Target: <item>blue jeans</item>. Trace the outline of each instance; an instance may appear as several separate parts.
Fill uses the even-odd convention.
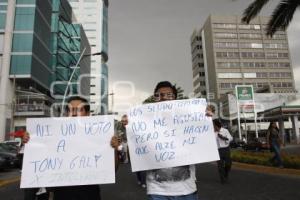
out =
[[[271,157],[271,161],[275,161],[276,160],[278,165],[281,166],[282,166],[282,162],[280,154],[280,146],[277,141],[273,140],[272,139],[271,147],[274,152],[274,155],[272,159]]]
[[[195,192],[193,193],[188,195],[174,196],[170,196],[154,195],[148,195],[148,200],[198,200],[197,192]]]

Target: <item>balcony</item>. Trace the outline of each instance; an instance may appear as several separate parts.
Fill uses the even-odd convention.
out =
[[[16,100],[14,106],[14,116],[19,117],[49,117],[50,115],[50,107],[52,104],[52,100],[46,95],[45,94],[22,90],[22,91],[18,90],[16,93]]]
[[[50,116],[50,107],[46,105],[42,104],[17,104],[15,108],[15,111],[14,116],[21,116],[34,117],[32,116],[41,117],[45,117]]]

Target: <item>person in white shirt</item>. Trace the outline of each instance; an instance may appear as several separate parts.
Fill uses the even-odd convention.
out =
[[[220,159],[217,163],[218,167],[219,174],[222,185],[223,184],[228,181],[228,178],[229,172],[231,168],[230,147],[230,143],[233,139],[231,135],[228,130],[222,127],[222,124],[219,119],[214,119],[216,120],[213,120],[215,135],[216,133],[216,137],[218,148]]]
[[[188,166],[183,166],[168,168],[152,170],[146,171],[146,178],[147,192],[148,200],[198,200],[197,187],[195,182],[196,178],[195,173],[195,165],[186,165]],[[158,83],[154,91],[154,98],[155,102],[158,102],[170,100],[175,100],[177,97],[177,90],[169,81],[163,81]]]

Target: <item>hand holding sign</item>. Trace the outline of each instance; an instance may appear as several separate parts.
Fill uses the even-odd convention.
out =
[[[32,119],[27,119],[27,129],[30,134],[30,142],[25,147],[21,184],[21,188],[32,187],[48,187],[55,186],[82,185],[106,183],[115,183],[114,151],[110,145],[118,146],[117,140],[111,140],[113,135],[114,125],[113,116],[96,116],[92,117],[42,118]]]

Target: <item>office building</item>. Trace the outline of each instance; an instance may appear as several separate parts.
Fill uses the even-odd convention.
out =
[[[257,17],[249,24],[242,24],[240,16],[220,16],[212,15],[206,21],[200,30],[195,30],[191,37],[192,64],[193,70],[193,84],[195,96],[200,97],[205,97],[210,101],[214,101],[219,99],[227,93],[233,93],[236,85],[253,85],[255,91],[265,88],[269,88],[269,92],[280,93],[291,93],[295,92],[295,85],[290,55],[287,34],[285,31],[277,31],[272,38],[266,36],[265,32],[269,18],[267,17]]]
[[[72,10],[67,0],[0,0],[0,66],[1,73],[0,88],[0,141],[9,138],[9,133],[22,128],[26,128],[26,118],[31,117],[50,117],[50,105],[61,102],[69,80],[74,70],[74,77],[71,81],[70,91],[74,93],[79,93],[82,91],[89,93],[89,80],[84,80],[79,88],[77,80],[81,74],[90,74],[90,63],[89,59],[82,60],[79,64],[80,68],[74,68],[83,49],[86,49],[86,53],[90,54],[90,47],[85,35],[81,26],[72,22]]]
[[[69,1],[73,8],[76,20],[82,24],[88,38],[91,48],[92,53],[102,52],[103,54],[100,56],[93,56],[91,59],[91,72],[90,95],[91,111],[94,115],[107,113],[108,109],[108,68],[106,62],[108,58],[108,0],[69,0]]]

